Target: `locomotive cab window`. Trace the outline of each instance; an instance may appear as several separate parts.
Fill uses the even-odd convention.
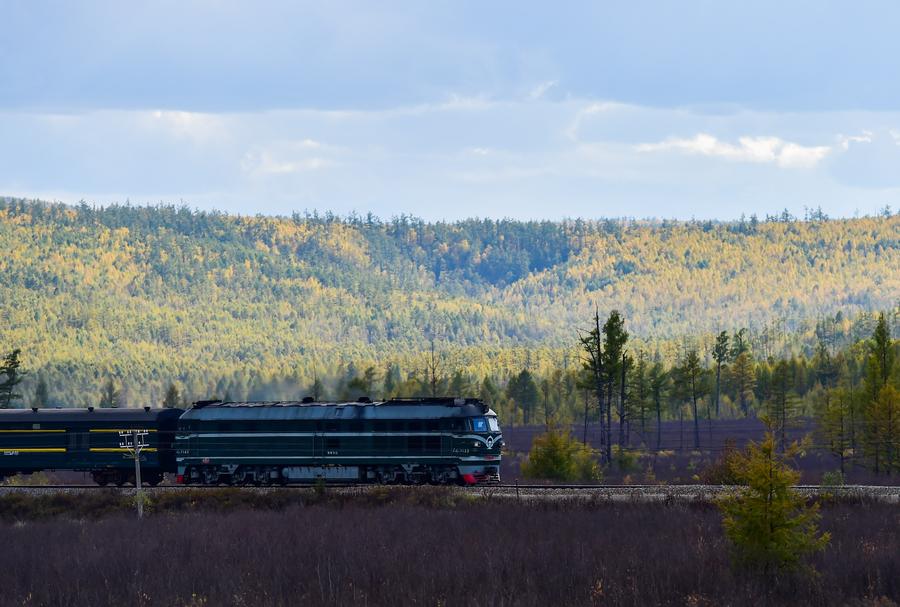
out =
[[[478,432],[488,432],[488,425],[486,419],[482,417],[472,418],[472,423],[473,431]]]
[[[489,417],[487,418],[490,429],[492,432],[496,432],[500,430],[498,421],[496,417]]]

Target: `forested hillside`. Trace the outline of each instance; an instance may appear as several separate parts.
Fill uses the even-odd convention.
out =
[[[479,377],[488,373],[502,380],[526,366],[570,356],[577,328],[585,326],[595,308],[621,310],[633,339],[668,358],[687,336],[705,351],[716,333],[746,327],[760,356],[811,348],[826,317],[832,340],[850,343],[871,332],[873,310],[892,309],[900,297],[900,216],[845,220],[772,218],[731,223],[620,221],[531,222],[480,220],[430,224],[407,216],[384,222],[372,217],[295,216],[291,218],[238,217],[173,207],[79,207],[0,198],[0,342],[3,350],[22,349],[26,403],[41,376],[49,386],[50,403],[80,405],[97,402],[104,383],[111,377],[129,405],[158,402],[171,381],[192,399],[214,394],[234,385],[252,386],[275,376],[300,393],[316,376],[329,377],[375,364],[380,369],[393,361],[398,377],[422,369],[432,338],[448,374],[458,368]]]

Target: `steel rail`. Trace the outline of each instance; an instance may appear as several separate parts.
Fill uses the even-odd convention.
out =
[[[446,485],[444,487],[467,490],[499,490],[586,491],[633,491],[708,490],[739,489],[741,485],[671,484],[629,484],[577,484],[555,485],[529,484],[485,484],[468,486]],[[276,485],[169,485],[145,486],[142,488],[149,491],[160,490],[221,489],[272,490],[293,490],[316,489],[324,486],[309,483],[305,484]],[[900,492],[900,485],[794,485],[794,489],[804,491],[849,492],[858,491]],[[84,485],[0,485],[0,492],[21,489],[66,490],[135,490],[133,485],[114,486]],[[359,483],[327,483],[323,488],[350,488],[371,489],[383,487],[404,487],[408,488],[423,487],[428,485],[377,484]]]

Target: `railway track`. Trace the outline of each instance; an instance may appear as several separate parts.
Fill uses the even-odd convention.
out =
[[[452,487],[453,490],[464,491],[486,498],[499,497],[510,497],[524,499],[606,499],[618,501],[707,501],[738,491],[738,487],[715,485],[589,485],[579,484],[557,485],[519,484],[502,484],[467,487]],[[900,486],[847,485],[842,486],[799,485],[794,488],[803,494],[813,497],[825,495],[848,498],[872,499],[900,504]],[[108,491],[130,493],[135,491],[134,486],[112,487],[102,487],[94,485],[18,485],[14,486],[0,486],[0,496],[16,493],[40,494]],[[233,488],[239,491],[263,492],[280,491],[316,491],[316,487],[309,485],[290,485],[262,487],[245,486]],[[149,493],[176,491],[205,491],[227,488],[223,486],[208,486],[161,485],[154,487],[143,487]],[[413,486],[355,485],[335,484],[326,486],[328,491],[365,492],[381,487],[415,490]]]

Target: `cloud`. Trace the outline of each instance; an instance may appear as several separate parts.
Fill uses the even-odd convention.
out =
[[[896,169],[900,164],[900,131],[889,129],[864,130],[860,136],[840,137],[839,142],[842,151],[829,164],[830,173],[837,181],[854,187],[872,189],[891,189],[900,187],[900,175]]]
[[[147,110],[58,113],[0,112],[0,132],[17,144],[0,148],[0,193],[53,193],[67,200],[155,202],[185,200],[192,205],[254,213],[285,213],[304,208],[328,209],[340,213],[370,210],[382,216],[408,212],[432,218],[478,216],[535,218],[617,215],[728,218],[786,208],[799,215],[803,204],[821,206],[830,216],[850,216],[857,206],[864,212],[897,203],[900,113],[828,113],[808,115],[744,111],[714,114],[553,95],[532,102],[520,89],[514,102],[484,94],[440,96],[434,103],[368,110],[298,109],[214,114]],[[815,165],[815,170],[780,169]]]
[[[558,80],[549,80],[539,84],[530,91],[529,96],[530,99],[535,100],[539,99],[545,95],[550,89],[554,87],[558,84]]]
[[[831,152],[830,146],[804,146],[772,136],[766,137],[740,137],[737,144],[728,143],[706,133],[699,133],[690,139],[670,138],[660,142],[639,144],[635,146],[635,150],[642,153],[676,151],[688,154],[716,157],[739,162],[768,163],[784,168],[810,168],[815,166]]]
[[[264,146],[256,145],[246,152],[241,162],[241,167],[244,172],[254,176],[288,174],[308,172],[334,167],[339,164],[334,157],[337,149],[332,146],[326,146],[319,142],[311,139],[304,139],[299,141],[277,142]]]
[[[871,143],[873,140],[873,132],[869,130],[863,130],[860,135],[849,136],[839,135],[839,146],[844,150],[848,150],[852,144],[861,143]]]
[[[205,143],[216,137],[223,135],[227,131],[218,115],[208,113],[162,110],[156,110],[145,114],[142,122],[145,127],[152,129],[161,129],[173,137],[190,140],[199,143]]]
[[[569,126],[565,130],[565,135],[573,141],[578,141],[581,127],[583,122],[590,117],[595,115],[623,109],[629,107],[625,104],[612,102],[594,102],[578,110]]]

